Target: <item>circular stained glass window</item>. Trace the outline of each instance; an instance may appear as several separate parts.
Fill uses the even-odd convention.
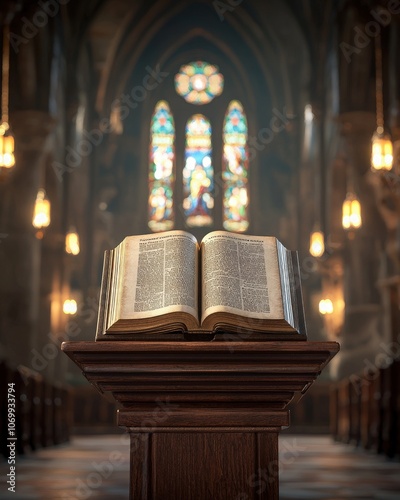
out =
[[[219,71],[218,67],[203,61],[196,61],[182,66],[175,77],[175,88],[177,93],[190,103],[199,105],[208,103],[221,94],[223,90],[224,80],[223,76]]]

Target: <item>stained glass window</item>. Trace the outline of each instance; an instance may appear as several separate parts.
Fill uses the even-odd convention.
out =
[[[246,117],[242,106],[239,101],[234,100],[230,102],[224,119],[223,138],[224,143],[223,150],[223,169],[222,176],[224,183],[223,208],[223,227],[227,230],[235,232],[245,232],[249,225],[248,210],[248,156],[247,139],[248,133]]]
[[[175,78],[175,88],[178,94],[184,98],[189,103],[201,105],[209,102],[222,93],[224,82],[223,75],[219,73],[218,67],[202,61],[196,61],[182,66]]]
[[[213,224],[212,211],[214,205],[213,190],[213,175],[211,133],[211,125],[207,118],[201,114],[196,114],[189,119],[186,126],[186,136],[185,163],[183,171],[184,196],[183,205],[186,224],[191,227],[200,226],[207,226]]]
[[[173,198],[174,180],[174,169],[175,159],[174,144],[175,132],[174,121],[167,101],[159,101],[156,105],[152,118],[150,130],[149,175],[149,220],[148,224],[153,232],[162,231],[173,229],[174,224]]]

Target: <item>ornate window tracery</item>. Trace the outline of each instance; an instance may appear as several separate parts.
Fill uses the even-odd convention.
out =
[[[182,66],[175,78],[175,86],[176,92],[188,102],[194,104],[200,105],[205,104],[211,101],[222,93],[224,84],[223,74],[219,73],[218,67],[203,61],[196,61]]]
[[[222,140],[222,157],[221,162],[213,158],[212,127],[210,120],[203,114],[199,113],[191,115],[186,123],[184,152],[182,152],[184,163],[182,168],[183,192],[181,211],[186,227],[200,227],[213,226],[215,219],[214,209],[222,207],[222,224],[224,229],[233,232],[245,232],[249,226],[249,183],[248,128],[246,114],[240,101],[232,100],[227,107],[223,121]],[[175,145],[175,127],[173,115],[167,101],[161,100],[156,105],[151,119],[149,163],[149,196],[148,200],[149,214],[148,226],[155,232],[173,229],[176,224],[174,199],[176,158]],[[217,67],[202,61],[197,61],[182,66],[175,78],[175,91],[188,102],[195,105],[207,104],[223,92],[224,80]],[[215,184],[214,171],[217,164],[217,173],[221,172],[222,189],[214,190]]]

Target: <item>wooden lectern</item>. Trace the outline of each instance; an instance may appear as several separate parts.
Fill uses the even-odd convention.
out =
[[[136,341],[64,342],[61,348],[82,370],[86,378],[102,393],[110,392],[119,405],[118,425],[126,428],[131,438],[130,498],[136,500],[216,500],[279,499],[279,476],[278,435],[282,427],[289,426],[288,403],[304,394],[339,349],[337,342],[277,341],[253,340],[249,339],[234,341],[142,340]]]

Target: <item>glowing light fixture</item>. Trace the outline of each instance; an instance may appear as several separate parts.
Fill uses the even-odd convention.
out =
[[[305,124],[310,124],[313,122],[314,118],[312,107],[309,103],[305,106],[304,113],[304,120]]]
[[[383,88],[382,67],[382,52],[380,35],[375,36],[375,52],[376,74],[376,117],[377,127],[372,137],[371,171],[391,170],[393,165],[393,144],[389,133],[385,131],[384,124]]]
[[[319,121],[319,127],[317,128],[318,123],[315,118],[312,106],[307,104],[304,110],[304,142],[303,146],[304,150],[304,162],[313,162],[315,188],[314,186],[315,206],[315,221],[313,229],[310,235],[309,253],[314,257],[320,257],[324,254],[325,250],[324,232],[323,231],[324,225],[325,203],[323,193],[323,173],[325,170],[325,164],[324,160],[325,156],[324,143],[324,131],[323,124],[324,120],[323,116]],[[314,134],[318,140],[318,150],[317,160],[314,161],[310,153]],[[322,104],[319,109],[323,109]]]
[[[74,227],[71,227],[66,235],[65,242],[65,249],[67,253],[74,255],[78,255],[80,252],[80,247],[79,236]]]
[[[321,299],[319,303],[319,313],[323,315],[332,314],[334,309],[333,308],[333,304],[331,300],[332,299]]]
[[[5,25],[3,31],[3,46],[2,69],[2,87],[1,106],[2,112],[0,128],[0,168],[6,168],[8,169],[14,166],[15,162],[14,151],[14,138],[11,132],[9,121],[9,42],[9,25]]]
[[[40,229],[49,226],[51,218],[50,215],[50,201],[46,198],[45,189],[39,189],[35,203],[32,223],[34,227]]]
[[[73,299],[68,299],[64,301],[63,306],[63,310],[64,314],[69,315],[73,315],[77,313],[77,302]]]
[[[380,133],[377,129],[372,138],[372,146],[371,169],[374,171],[385,170],[387,171],[392,169],[393,163],[393,145],[390,136],[382,130]]]
[[[324,235],[322,231],[316,230],[311,233],[310,238],[310,246],[309,251],[312,256],[316,257],[320,257],[324,254],[325,248],[324,239]]]
[[[359,201],[357,197],[353,192],[349,192],[346,197],[343,203],[342,210],[342,225],[344,229],[349,230],[357,229],[361,227],[362,223],[361,210],[361,206]]]

